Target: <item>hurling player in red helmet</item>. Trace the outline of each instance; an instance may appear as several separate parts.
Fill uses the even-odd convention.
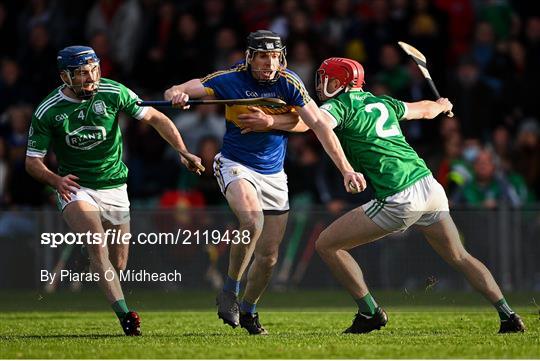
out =
[[[447,197],[442,186],[435,180],[425,163],[407,142],[400,128],[399,121],[414,119],[432,119],[442,113],[450,112],[453,106],[447,98],[441,98],[436,101],[403,102],[388,96],[376,96],[364,90],[364,69],[357,61],[344,58],[331,58],[324,60],[316,72],[316,88],[319,99],[325,102],[320,108],[325,120],[331,124],[354,170],[365,175],[375,195],[374,199],[339,218],[321,233],[316,243],[316,249],[338,280],[350,293],[358,305],[359,310],[351,326],[344,331],[348,333],[366,333],[385,326],[388,320],[386,312],[380,307],[369,292],[359,265],[349,253],[350,249],[371,242],[394,232],[404,231],[414,224],[424,234],[428,242],[445,261],[463,273],[472,286],[493,304],[500,316],[500,333],[522,332],[526,329],[521,319],[509,306],[490,272],[482,263],[467,252],[461,243],[458,231],[450,215]],[[249,118],[244,119],[244,125],[255,131],[268,124],[277,127],[286,122],[285,115],[275,116],[270,120],[255,113]]]

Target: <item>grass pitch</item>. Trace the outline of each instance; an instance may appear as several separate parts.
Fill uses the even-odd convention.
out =
[[[538,310],[532,294],[509,295],[510,304],[521,314],[528,328],[525,334],[498,335],[498,318],[494,310],[475,294],[455,294],[434,292],[411,294],[375,292],[377,299],[386,309],[389,315],[389,323],[384,329],[365,335],[344,335],[340,333],[350,324],[355,311],[354,305],[344,292],[330,292],[308,291],[269,294],[259,308],[262,323],[270,332],[270,336],[260,337],[248,336],[243,329],[232,329],[217,319],[213,304],[214,293],[192,292],[136,291],[127,296],[128,305],[141,313],[143,337],[124,337],[117,320],[98,291],[86,290],[79,294],[65,293],[44,296],[37,293],[6,292],[0,293],[0,358],[192,358],[196,359],[249,358],[292,358],[296,359],[321,358],[476,358],[540,358],[540,324]]]

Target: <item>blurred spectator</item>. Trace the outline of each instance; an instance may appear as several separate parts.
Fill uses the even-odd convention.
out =
[[[536,65],[540,63],[540,16],[533,16],[528,19],[525,26],[525,44],[528,61],[532,64],[536,64]],[[536,72],[539,72],[538,66],[535,66]]]
[[[9,174],[9,160],[8,147],[6,141],[3,137],[0,137],[0,206],[4,207],[7,202],[7,185]]]
[[[538,110],[536,96],[529,90],[536,86],[535,71],[536,65],[531,64],[525,53],[525,49],[522,43],[515,39],[513,39],[501,45],[501,50],[505,53],[506,58],[498,57],[502,60],[493,68],[493,76],[498,78],[503,82],[501,107],[508,118],[506,122],[508,126],[515,128],[517,120],[522,118],[524,114],[531,115],[540,114]]]
[[[489,151],[483,149],[478,154],[474,162],[474,179],[463,186],[453,199],[455,203],[460,204],[491,209],[501,206],[503,203],[511,206],[518,207],[530,201],[532,197],[522,177],[515,173],[511,173],[505,174],[502,170],[497,168],[492,155]]]
[[[396,34],[407,34],[409,25],[411,18],[411,8],[409,0],[390,0],[391,5],[390,14],[390,18]]]
[[[11,128],[11,132],[7,139],[7,145],[9,149],[9,161],[10,165],[9,174],[9,180],[7,190],[7,202],[14,205],[37,206],[43,205],[47,198],[45,191],[46,187],[32,178],[25,170],[25,165],[27,138],[32,112],[30,106],[12,106],[7,111],[8,120]]]
[[[143,3],[143,7],[145,15],[141,23],[141,38],[135,65],[135,72],[138,76],[141,86],[154,90],[159,91],[168,86],[171,79],[171,72],[175,73],[168,59],[170,55],[168,52],[173,37],[176,30],[177,17],[176,16],[176,9],[172,1],[165,1],[159,4],[154,2],[148,3]]]
[[[61,49],[69,45],[78,44],[82,45],[86,44],[89,39],[85,37],[85,26],[84,22],[96,0],[79,0],[75,1],[69,0],[49,0],[51,13],[50,20],[48,27],[51,37],[51,41],[56,49]]]
[[[491,26],[499,39],[504,39],[508,37],[510,33],[513,20],[515,17],[511,6],[507,0],[481,0],[477,10],[478,19],[488,22]]]
[[[375,0],[369,2],[370,6],[368,11],[369,17],[366,18],[366,22],[362,26],[362,38],[366,44],[367,56],[367,68],[375,70],[379,69],[380,65],[378,61],[382,52],[381,47],[385,44],[393,43],[396,39],[396,35],[390,19],[387,0]]]
[[[428,158],[428,164],[438,182],[444,187],[450,199],[455,190],[463,185],[472,179],[472,172],[470,160],[474,158],[476,154],[471,154],[471,149],[478,151],[480,148],[480,143],[476,140],[470,140],[464,141],[460,132],[460,125],[459,120],[455,117],[448,117],[444,116],[440,123],[439,132],[443,147],[442,154],[434,157]],[[469,162],[464,158],[464,151],[467,151]]]
[[[511,135],[507,128],[502,125],[500,125],[495,128],[493,132],[490,146],[494,153],[496,160],[496,164],[503,169],[503,171],[507,172],[512,170],[512,163],[511,154],[512,150]]]
[[[225,133],[225,121],[222,115],[220,114],[218,105],[212,104],[214,105],[207,104],[209,105],[201,105],[195,108],[194,111],[181,112],[172,118],[175,124],[181,133],[184,141],[188,149],[197,149],[201,140],[202,139],[210,136],[219,139],[219,146],[221,146],[221,141]]]
[[[195,148],[203,166],[205,167],[205,171],[198,177],[190,173],[185,172],[187,177],[189,175],[196,177],[194,188],[201,193],[202,193],[205,199],[205,204],[210,205],[225,205],[226,202],[216,181],[214,174],[214,169],[213,164],[215,155],[218,153],[221,146],[221,138],[210,135],[206,135],[200,139],[197,147]]]
[[[320,41],[319,34],[314,30],[306,13],[302,11],[296,11],[291,16],[291,21],[289,25],[288,36],[286,42],[286,46],[291,49],[299,42],[306,42],[314,54],[315,57],[319,57],[326,49],[324,49],[324,42]]]
[[[433,1],[425,0],[413,0],[413,8],[409,22],[409,27],[408,31],[410,44],[411,43],[424,54],[429,61],[430,74],[436,79],[439,87],[444,86],[444,76],[446,69],[445,65],[448,61],[445,52],[448,48],[448,44],[446,28],[446,17],[433,3]]]
[[[116,67],[112,58],[110,54],[110,45],[109,40],[104,32],[96,32],[90,40],[90,46],[93,48],[100,60],[100,66],[101,76],[108,78],[116,78]]]
[[[462,139],[460,133],[455,133],[444,140],[444,154],[442,159],[437,168],[435,176],[437,180],[445,189],[450,196],[456,190],[456,187],[463,186],[471,177],[471,171],[468,165],[462,158]]]
[[[489,135],[490,124],[500,122],[500,118],[496,116],[501,114],[496,111],[497,99],[492,90],[480,77],[479,69],[476,63],[473,59],[467,57],[462,59],[456,71],[457,77],[452,80],[448,94],[454,105],[454,113],[459,115],[464,136],[483,139],[488,139]]]
[[[225,0],[204,0],[201,2],[193,2],[202,7],[196,14],[196,18],[200,21],[201,36],[199,40],[204,44],[215,44],[217,34],[222,27],[232,27],[236,31],[243,33],[242,22],[237,21],[239,15],[234,12],[234,8],[226,6]],[[244,21],[248,19],[256,21],[262,17],[272,16],[272,12],[270,8],[266,8],[267,1],[259,1],[246,8],[246,11],[252,11],[250,15],[243,19]],[[262,28],[267,28],[268,22],[263,25],[261,23]]]
[[[413,145],[417,152],[422,154],[429,153],[429,148],[433,149],[436,147],[438,140],[437,138],[438,122],[428,121],[413,121],[409,122],[401,122],[400,126],[407,139],[407,141]],[[409,102],[413,102],[432,98],[432,92],[418,66],[410,59],[405,68],[407,72],[409,80],[406,87],[402,92],[401,100]]]
[[[6,58],[1,61],[0,78],[0,114],[2,114],[9,106],[24,103],[29,103],[32,99],[30,92],[25,82],[21,78],[21,71],[17,62],[10,58]]]
[[[176,28],[169,43],[166,58],[168,64],[165,70],[168,75],[166,78],[169,86],[173,84],[178,84],[193,78],[203,76],[206,69],[210,68],[211,58],[209,54],[210,49],[206,48],[204,44],[201,40],[200,25],[192,14],[186,13],[180,15],[177,21]]]
[[[284,41],[287,41],[292,20],[292,16],[295,12],[299,10],[299,5],[297,0],[284,0],[281,6],[281,10],[272,21],[268,29],[280,35]]]
[[[30,34],[33,29],[39,26],[44,26],[48,31],[47,27],[50,26],[51,18],[51,11],[48,0],[32,0],[27,2],[26,3],[26,7],[19,16],[18,31],[19,38],[25,45],[24,39],[30,38]]]
[[[293,134],[289,136],[288,145],[288,150],[286,154],[286,161],[285,169],[287,170],[289,191],[291,201],[292,203],[295,196],[307,194],[312,203],[321,202],[313,175],[317,173],[317,169],[321,163],[321,157],[318,145],[316,145],[314,140],[301,134]]]
[[[288,67],[298,74],[300,78],[304,80],[305,87],[311,94],[315,94],[314,81],[314,75],[317,64],[315,63],[313,54],[307,42],[303,41],[299,41],[294,44],[292,48],[290,48],[288,58],[289,58]]]
[[[447,45],[447,54],[450,64],[454,64],[457,60],[469,50],[469,44],[474,24],[474,11],[470,0],[435,0],[435,3],[438,8],[446,13],[448,19],[447,28],[448,36],[449,34]],[[442,39],[446,43],[446,39]]]
[[[491,25],[487,21],[476,23],[475,35],[471,51],[472,56],[478,66],[480,71],[484,72],[487,67],[492,61],[495,54],[495,34]]]
[[[244,7],[242,13],[238,15],[241,19],[245,27],[243,31],[247,33],[261,29],[266,29],[270,26],[271,20],[274,17],[277,10],[276,5],[274,0],[260,0],[255,2],[251,1],[247,1],[248,6]],[[229,21],[229,25],[235,22],[233,21]],[[216,0],[207,0],[210,1],[218,1]],[[223,1],[219,0],[222,4]]]
[[[397,98],[401,98],[404,96],[406,87],[409,83],[409,74],[405,68],[401,64],[401,56],[396,46],[388,44],[382,47],[379,59],[383,69],[376,75],[377,81],[387,86],[390,91],[389,95],[391,95]]]
[[[379,82],[376,82],[372,84],[367,84],[365,90],[370,92],[378,96],[391,94],[389,89],[386,85]]]
[[[21,56],[20,61],[23,71],[23,75],[26,82],[33,91],[32,97],[34,102],[44,98],[50,91],[51,87],[59,84],[60,82],[56,64],[56,51],[50,42],[49,34],[47,28],[43,25],[36,25],[31,29],[29,37],[29,46],[25,52]]]
[[[127,152],[129,156],[127,163],[130,173],[128,180],[128,191],[135,197],[146,197],[157,196],[167,189],[174,189],[177,182],[180,165],[176,155],[174,160],[164,156],[168,145],[152,127],[146,123],[130,119],[125,134],[127,146]]]
[[[86,36],[89,40],[96,32],[103,32],[107,34],[110,42],[111,55],[115,62],[121,65],[119,69],[124,76],[130,73],[133,67],[139,38],[140,38],[139,30],[142,17],[141,7],[137,0],[99,0],[94,5],[88,15],[86,26]]]
[[[537,197],[540,196],[540,126],[538,120],[533,118],[530,118],[523,121],[518,131],[516,143],[516,151],[512,158],[515,165],[515,170],[521,174],[524,177],[527,184],[534,192]]]
[[[14,56],[16,55],[17,47],[21,45],[18,41],[17,36],[15,36],[17,27],[16,22],[16,5],[11,2],[0,2],[0,54],[7,55]]]
[[[359,32],[359,24],[353,15],[353,3],[349,0],[335,0],[332,4],[331,13],[323,23],[321,27],[321,34],[323,43],[328,49],[328,54],[335,54],[336,52],[343,53],[344,49],[344,45],[348,39],[354,34]]]
[[[321,25],[327,15],[326,16],[327,11],[326,7],[329,2],[322,0],[303,0],[302,4],[306,11],[309,19],[310,19],[313,26],[318,27]]]
[[[212,56],[213,60],[212,65],[213,70],[222,69],[226,69],[230,67],[229,60],[230,55],[236,51],[240,45],[236,34],[233,29],[225,27],[219,30],[216,36],[215,51]]]

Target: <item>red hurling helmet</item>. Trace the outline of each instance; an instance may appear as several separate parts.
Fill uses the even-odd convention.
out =
[[[362,89],[364,82],[364,70],[361,64],[354,60],[343,58],[334,57],[324,60],[317,71],[316,82],[317,86],[322,85],[322,91],[326,97],[331,98],[343,90],[348,91],[352,89]],[[334,79],[339,79],[340,85],[334,92],[329,93],[327,87],[329,79]]]

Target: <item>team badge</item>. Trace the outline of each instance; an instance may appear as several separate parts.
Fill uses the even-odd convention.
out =
[[[106,108],[105,103],[101,100],[99,100],[95,102],[92,107],[95,114],[100,115],[104,115],[106,112]]]

